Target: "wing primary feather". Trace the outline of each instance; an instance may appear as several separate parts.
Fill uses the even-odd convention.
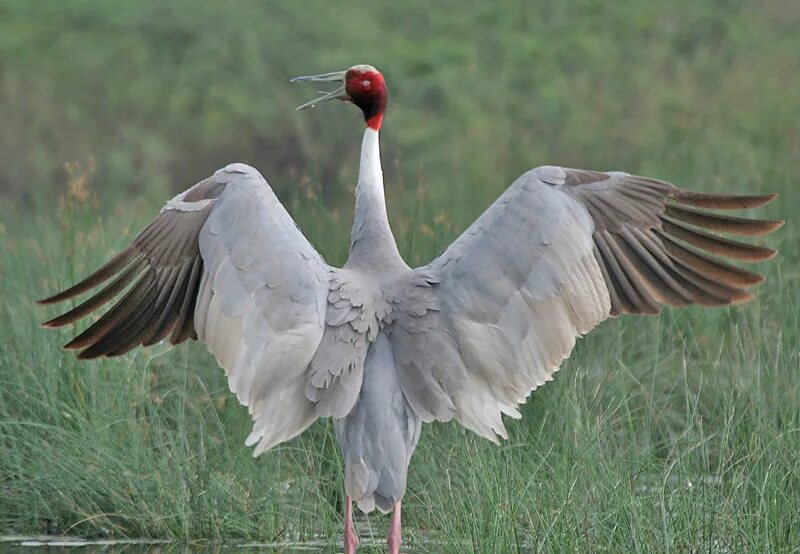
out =
[[[670,196],[680,189],[665,181],[637,175],[630,175],[625,179],[625,183],[636,184],[642,189],[655,191],[662,196]]]
[[[753,296],[745,289],[740,289],[710,280],[705,276],[687,264],[682,260],[677,258],[673,258],[675,262],[675,272],[686,284],[696,288],[700,291],[695,300],[699,304],[711,306],[717,306],[744,302],[750,300]]]
[[[643,275],[657,294],[661,296],[660,302],[678,306],[687,305],[692,301],[692,295],[678,283],[672,277],[666,269],[651,253],[642,243],[641,238],[637,236],[626,226],[621,230],[621,235],[629,249],[630,257],[635,256],[641,261],[637,266],[644,271]]]
[[[669,271],[671,276],[691,295],[692,301],[703,305],[714,306],[727,303],[727,299],[733,289],[724,290],[718,287],[709,288],[703,284],[708,280],[703,278],[700,282],[685,271],[679,263],[670,256],[663,244],[658,238],[652,236],[652,230],[644,231],[637,229],[635,231],[641,242]]]
[[[93,357],[104,356],[114,357],[123,354],[144,341],[154,329],[153,325],[156,321],[169,297],[170,282],[174,280],[174,275],[180,269],[176,267],[166,271],[156,273],[156,281],[147,296],[140,301],[138,306],[132,308],[126,319],[120,322],[93,345],[80,354]]]
[[[195,258],[191,273],[176,323],[169,341],[174,345],[196,336],[193,322],[194,310],[198,292],[198,283],[202,270],[203,265],[202,258],[198,256]]]
[[[611,305],[610,315],[616,317],[621,313],[623,303],[617,290],[618,283],[610,275],[604,259],[598,248],[597,244],[595,241],[594,250],[594,255],[609,293]]]
[[[57,328],[74,322],[84,317],[112,299],[134,280],[134,278],[138,276],[145,264],[144,258],[138,258],[132,263],[112,282],[101,291],[78,306],[67,312],[42,324],[42,327],[51,328]]]
[[[774,200],[778,196],[777,192],[765,195],[733,195],[697,192],[684,189],[677,189],[678,191],[674,196],[675,200],[682,204],[703,208],[727,210],[757,208],[762,206]]]
[[[655,315],[661,312],[657,301],[652,295],[647,283],[642,274],[641,269],[637,268],[626,254],[623,242],[611,233],[607,233],[607,243],[614,255],[614,258],[620,266],[622,272],[627,276],[632,287],[635,289],[638,300],[636,303],[637,313],[641,313],[649,315]]]
[[[608,232],[604,231],[595,234],[595,242],[615,283],[621,302],[621,312],[628,313],[638,313],[638,307],[642,302],[638,294],[623,270],[620,265],[609,243],[610,236]]]
[[[139,246],[144,246],[148,244],[153,235],[159,231],[163,226],[164,222],[160,215],[148,223],[137,235],[133,240],[133,244]]]
[[[619,190],[630,199],[643,206],[646,206],[656,213],[661,213],[664,208],[664,196],[649,189],[640,188],[633,185],[629,185]]]
[[[662,188],[656,188],[649,184],[635,179],[624,180],[624,189],[627,191],[635,191],[641,195],[651,199],[660,205],[663,205],[663,199],[672,192],[672,189],[665,190]]]
[[[177,222],[170,229],[170,239],[167,243],[166,248],[160,248],[152,261],[155,265],[162,266],[173,265],[181,261],[181,257],[196,249],[196,232],[194,229],[193,220],[199,217],[204,221],[209,210],[208,208],[203,211],[185,214],[181,214],[184,219],[176,215],[171,214],[166,214],[162,217],[170,216]]]
[[[772,249],[738,242],[716,236],[694,228],[689,227],[667,218],[662,218],[662,228],[666,233],[715,255],[721,255],[735,260],[752,262],[765,260],[775,255],[776,251]]]
[[[653,230],[662,239],[665,249],[673,259],[679,259],[694,270],[711,280],[720,282],[733,287],[742,288],[754,285],[765,281],[763,276],[727,263],[709,256],[702,252],[682,243],[659,229]]]
[[[137,318],[130,323],[126,329],[113,339],[113,343],[108,349],[105,355],[110,356],[122,355],[131,349],[149,340],[158,329],[164,311],[165,305],[168,301],[175,284],[176,275],[179,271],[179,267],[174,267],[164,273],[160,279],[154,292],[157,296],[150,304],[147,310],[143,310]]]
[[[746,236],[760,236],[768,234],[781,227],[784,222],[733,217],[691,209],[686,207],[671,205],[666,208],[665,214],[673,219],[679,220],[689,224],[719,232],[723,232]]]
[[[159,316],[151,336],[145,339],[143,343],[144,346],[149,346],[158,342],[164,338],[171,330],[177,320],[181,306],[177,304],[177,300],[184,298],[188,284],[188,278],[192,269],[193,265],[185,264],[181,268],[170,291],[169,297]]]
[[[133,247],[128,247],[113,258],[99,269],[81,281],[65,290],[55,295],[42,300],[37,301],[39,304],[44,305],[60,302],[85,292],[106,281],[115,275],[132,261],[131,257],[134,253]]]
[[[154,272],[150,285],[136,301],[129,301],[124,306],[124,317],[99,337],[78,355],[78,359],[90,359],[102,356],[108,355],[131,337],[140,332],[142,325],[156,308],[155,302],[159,292],[159,276]]]
[[[595,223],[597,233],[603,231],[607,228],[609,223],[617,221],[613,210],[609,208],[607,204],[601,202],[598,196],[586,195],[582,195],[581,198],[586,205]]]
[[[676,264],[675,260],[672,259],[661,240],[657,237],[653,235],[653,230],[649,230],[633,229],[643,246],[661,263],[663,268],[668,271],[671,277],[689,293],[692,302],[697,302],[704,303],[700,300],[708,295],[707,291],[686,278],[684,274]],[[717,303],[710,305],[719,305]]]
[[[148,251],[152,250],[157,251],[160,244],[163,244],[181,220],[179,216],[169,212],[165,212],[158,217],[146,228],[147,234],[143,231],[140,236],[135,239],[134,244],[143,250]]]
[[[648,214],[631,202],[623,194],[619,194],[614,197],[608,197],[598,194],[596,197],[597,201],[607,206],[606,214],[610,214],[610,220],[616,222],[620,221],[620,215],[623,215],[632,222],[643,224],[654,224],[658,221],[654,214]]]
[[[103,315],[102,317],[74,339],[65,345],[64,348],[70,350],[83,348],[97,341],[106,333],[120,322],[127,314],[131,307],[137,305],[143,296],[147,294],[150,286],[151,288],[154,278],[154,271],[149,269],[118,303]]]
[[[672,268],[674,264],[668,255],[662,243],[653,233],[652,229],[645,230],[638,228],[633,228],[631,231],[642,244],[658,261],[665,268]]]

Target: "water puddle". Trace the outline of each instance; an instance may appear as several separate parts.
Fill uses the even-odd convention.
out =
[[[259,552],[284,554],[318,552],[343,552],[343,545],[322,540],[271,542],[218,543],[211,541],[200,541],[194,544],[179,543],[167,540],[141,539],[84,539],[76,537],[50,536],[12,536],[0,536],[0,552],[14,554],[32,554],[36,552],[64,549],[73,550],[81,554],[94,553],[112,554],[133,553],[162,554],[194,554],[198,552],[218,554],[237,552]],[[361,537],[361,547],[370,547],[385,548],[385,541]],[[403,552],[415,552],[414,548],[404,545]],[[438,542],[432,539],[425,544]]]
[[[101,539],[95,540],[55,536],[1,536],[0,541],[0,549],[4,553],[19,554],[37,552],[44,550],[59,549],[77,550],[81,553],[104,553],[108,554],[129,553],[171,554],[200,552],[219,553],[250,551],[273,553],[279,552],[285,554],[330,551],[339,551],[341,546],[322,541],[286,542],[265,542],[228,543],[224,544],[204,541],[194,544],[176,543],[168,540],[134,539],[121,540]],[[371,544],[372,541],[366,540],[362,544]]]

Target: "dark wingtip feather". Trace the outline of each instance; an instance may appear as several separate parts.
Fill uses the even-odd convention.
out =
[[[70,296],[64,294],[70,289],[67,289],[47,298],[39,299],[34,302],[39,305],[49,305],[54,304],[60,302],[69,298]]]
[[[51,319],[41,324],[41,327],[50,329],[59,328],[73,323],[86,315],[78,313],[76,316],[76,310],[72,310],[68,312]]]
[[[692,191],[684,189],[679,189],[679,191],[674,197],[677,202],[684,204],[702,208],[727,210],[732,209],[740,209],[757,208],[767,204],[775,199],[779,193],[771,193],[764,195],[733,195],[714,193],[708,193]]]
[[[70,351],[78,350],[82,347],[81,346],[73,344],[75,341],[73,340],[63,345],[62,348],[63,350]]]
[[[62,301],[67,299],[71,297],[71,295],[64,295],[68,291],[63,291],[51,296],[43,299],[35,300],[36,304],[44,306],[54,304]]]
[[[747,236],[765,236],[775,231],[783,225],[784,221],[752,219],[728,216],[673,204],[667,206],[664,213],[670,217],[695,226],[718,232]]]
[[[764,281],[763,276],[728,263],[726,259],[745,262],[759,262],[774,257],[778,252],[774,249],[729,239],[716,233],[753,237],[768,235],[784,225],[783,220],[764,220],[724,215],[713,211],[758,208],[778,198],[776,193],[757,195],[737,195],[691,191],[649,178],[609,173],[603,185],[591,186],[601,180],[589,181],[595,176],[582,171],[574,176],[574,187],[566,190],[583,203],[594,221],[595,254],[611,297],[610,316],[626,313],[656,315],[663,305],[686,305],[690,303],[712,306],[745,303],[755,296],[744,289]]]
[[[79,282],[65,290],[58,293],[50,297],[37,301],[38,304],[45,305],[56,303],[66,300],[89,290],[113,277],[133,260],[130,256],[135,255],[132,247],[128,247],[114,257],[107,263],[97,270]]]
[[[74,308],[44,323],[42,327],[51,328],[55,328],[67,325],[76,321],[84,317],[111,300],[129,284],[137,275],[144,264],[143,262],[134,262],[111,283],[98,293]]]
[[[81,360],[89,360],[96,359],[102,356],[102,354],[96,353],[91,353],[86,349],[76,355],[76,359]]]
[[[759,259],[758,261],[761,261],[770,259],[777,255],[778,252],[777,249],[764,248],[764,253],[765,257]]]
[[[665,232],[683,241],[693,245],[709,253],[739,261],[754,262],[762,261],[772,257],[776,254],[776,250],[761,246],[729,240],[683,224],[675,220],[662,216],[662,227]]]
[[[735,288],[746,288],[760,283],[765,280],[763,275],[747,270],[711,256],[702,250],[688,247],[685,243],[659,229],[653,230],[662,241],[666,250],[670,255],[679,259],[694,271],[698,271],[707,278]]]
[[[740,296],[731,298],[729,302],[730,305],[740,305],[749,302],[755,298],[753,294],[747,291],[743,291],[743,294]]]

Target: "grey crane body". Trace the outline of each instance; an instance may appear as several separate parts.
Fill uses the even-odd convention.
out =
[[[385,513],[390,511],[405,493],[408,467],[420,435],[422,422],[407,402],[399,382],[392,346],[385,332],[380,332],[369,348],[365,359],[364,376],[358,400],[348,415],[341,419],[334,419],[334,424],[345,464],[345,487],[350,497],[356,499],[361,510],[369,513],[376,507]]]
[[[355,66],[349,70],[305,80],[342,80],[344,86],[318,99],[342,98],[361,107],[367,122],[362,147],[349,261],[341,268],[330,267],[306,239],[259,172],[244,164],[231,164],[168,202],[161,212],[126,249],[88,278],[41,303],[59,302],[105,284],[94,296],[43,325],[56,328],[76,321],[116,298],[116,304],[65,347],[80,350],[79,358],[121,355],[137,345],[149,345],[168,338],[174,345],[193,337],[205,342],[228,377],[229,388],[252,415],[253,429],[246,442],[257,455],[299,434],[320,417],[332,417],[345,463],[346,506],[345,545],[353,553],[357,544],[348,499],[353,498],[364,511],[394,509],[389,542],[393,553],[399,551],[400,501],[404,494],[409,462],[419,439],[422,422],[455,420],[489,441],[508,437],[502,417],[520,418],[518,407],[539,386],[550,380],[579,337],[606,319],[622,314],[657,314],[663,305],[729,305],[751,299],[748,289],[764,278],[725,260],[754,262],[770,258],[776,251],[723,237],[719,233],[755,237],[775,231],[783,222],[738,218],[711,211],[760,207],[776,195],[742,196],[695,192],[654,179],[617,172],[601,172],[542,166],[520,176],[449,248],[428,265],[411,270],[400,255],[387,218],[378,137],[387,97],[382,75],[370,66]]]
[[[341,270],[331,269],[325,331],[311,366],[311,375],[307,387],[307,397],[315,402],[318,416],[332,416],[345,464],[345,486],[348,496],[356,500],[363,511],[370,512],[377,506],[383,512],[389,512],[405,492],[408,465],[419,438],[422,422],[408,404],[400,386],[393,348],[388,336],[398,292],[410,277],[412,272],[400,255],[388,221],[384,193],[377,132],[368,128],[363,137],[350,256]]]

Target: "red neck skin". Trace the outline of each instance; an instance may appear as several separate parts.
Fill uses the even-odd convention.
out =
[[[384,115],[385,113],[381,112],[377,114],[367,119],[366,118],[366,123],[367,127],[376,131],[379,131],[381,126]]]

